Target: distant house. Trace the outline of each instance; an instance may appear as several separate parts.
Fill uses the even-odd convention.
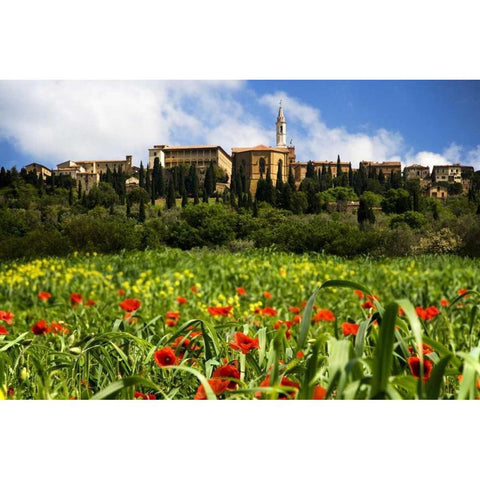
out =
[[[448,198],[448,188],[444,186],[430,186],[427,191],[428,196],[432,198],[435,198],[444,199]]]
[[[454,164],[452,165],[448,165],[434,166],[432,172],[432,182],[462,183],[462,179],[470,174],[473,174],[475,167],[458,164]]]
[[[378,176],[381,171],[386,178],[390,178],[392,174],[397,173],[401,173],[401,162],[393,162],[395,161],[387,162],[360,161],[360,166],[363,166],[367,171],[374,169],[375,176]]]
[[[430,170],[428,166],[424,166],[415,164],[404,168],[404,176],[406,180],[417,179],[423,180],[430,176]]]
[[[314,168],[315,172],[321,171],[325,168],[326,172],[330,171],[332,178],[336,178],[338,175],[337,169],[338,163],[337,161],[316,160],[312,160],[311,162]],[[297,187],[302,181],[306,175],[308,162],[296,162],[292,164],[294,177]],[[351,162],[340,162],[340,172],[348,175],[351,168]]]
[[[139,187],[139,179],[135,177],[130,177],[125,181],[126,191],[128,192],[134,189]]]
[[[24,167],[27,173],[36,172],[37,176],[41,176],[45,179],[46,177],[50,177],[52,175],[52,171],[48,168],[38,163],[30,163]]]

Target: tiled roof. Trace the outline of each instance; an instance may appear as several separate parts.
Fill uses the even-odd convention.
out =
[[[252,151],[272,151],[282,153],[289,153],[289,152],[288,148],[280,147],[268,147],[264,145],[261,145],[263,144],[252,147],[238,148],[232,148],[232,153],[238,153]]]

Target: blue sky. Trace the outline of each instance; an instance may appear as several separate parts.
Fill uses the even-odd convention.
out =
[[[427,165],[460,162],[471,164],[480,170],[480,81],[267,81],[0,81],[0,165],[20,167],[34,160],[51,167],[64,160],[123,158],[132,153],[136,165],[148,159],[148,149],[155,144],[219,144],[229,153],[232,147],[252,146],[261,143],[273,145],[275,141],[275,122],[279,100],[282,99],[287,123],[287,138],[296,146],[297,160],[335,160],[337,155],[355,165],[362,160],[399,160],[406,164],[419,163]]]

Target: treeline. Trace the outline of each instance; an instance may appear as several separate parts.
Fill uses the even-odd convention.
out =
[[[221,195],[216,191],[216,182],[226,173],[216,170],[212,163],[200,179],[195,168],[165,170],[157,163],[151,171],[142,167],[138,173],[139,187],[126,191],[124,172],[114,170],[102,175],[101,182],[85,193],[69,175],[44,179],[24,170],[0,169],[0,259],[66,254],[76,251],[116,252],[122,250],[154,248],[168,246],[186,249],[198,247],[222,247],[234,250],[275,245],[279,249],[296,252],[319,251],[341,255],[401,255],[423,253],[455,253],[480,256],[480,210],[478,206],[480,185],[476,171],[469,194],[452,196],[445,202],[420,195],[417,181],[405,181],[402,177],[383,182],[383,194],[368,188],[382,183],[366,174],[367,184],[362,184],[354,171],[333,178],[328,170],[317,172],[309,166],[306,177],[297,190],[291,170],[286,183],[280,178],[273,184],[269,170],[259,181],[256,196],[251,196],[249,180],[241,167],[232,177],[230,189],[225,189]],[[359,201],[359,209],[351,210],[349,201]]]

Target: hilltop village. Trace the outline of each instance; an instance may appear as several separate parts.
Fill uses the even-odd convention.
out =
[[[220,145],[200,145],[180,146],[156,145],[148,150],[148,166],[134,167],[132,156],[127,154],[125,159],[107,160],[69,160],[58,164],[56,169],[50,169],[38,163],[31,163],[24,167],[27,174],[34,173],[45,181],[54,183],[53,177],[67,176],[75,180],[78,190],[88,193],[94,185],[118,175],[124,178],[126,191],[141,187],[150,189],[157,179],[159,169],[163,170],[161,183],[167,184],[171,179],[175,184],[175,191],[180,197],[185,188],[179,183],[196,174],[200,187],[207,182],[215,184],[212,192],[207,187],[208,193],[237,192],[236,177],[243,183],[243,193],[249,192],[254,198],[257,192],[258,185],[268,181],[277,186],[288,182],[293,190],[298,190],[305,178],[317,178],[322,191],[334,186],[351,187],[359,194],[363,184],[371,186],[367,190],[375,191],[376,182],[381,187],[385,185],[395,187],[401,180],[418,180],[419,192],[425,196],[444,199],[453,194],[468,193],[474,171],[472,166],[456,164],[434,166],[431,172],[428,166],[409,165],[402,170],[400,162],[377,162],[370,160],[360,160],[358,168],[352,168],[351,162],[341,161],[340,154],[336,160],[321,160],[297,161],[294,145],[287,145],[287,122],[281,105],[276,120],[276,146],[257,145],[252,147],[234,147],[229,155]]]
[[[456,253],[480,256],[480,172],[467,165],[439,165],[432,168],[419,165],[402,166],[400,162],[377,162],[372,159],[361,159],[357,169],[340,158],[303,161],[297,158],[294,145],[287,143],[287,122],[281,105],[276,120],[275,146],[234,147],[229,154],[219,145],[174,146],[159,144],[148,149],[148,162],[135,167],[131,154],[120,159],[102,160],[73,159],[59,163],[54,170],[33,162],[20,170],[0,168],[0,259],[6,259],[85,252],[112,252],[170,247],[188,249],[201,247],[224,248],[236,251],[252,248],[275,248],[298,253],[310,251],[346,256],[362,254],[392,256],[426,253]]]

